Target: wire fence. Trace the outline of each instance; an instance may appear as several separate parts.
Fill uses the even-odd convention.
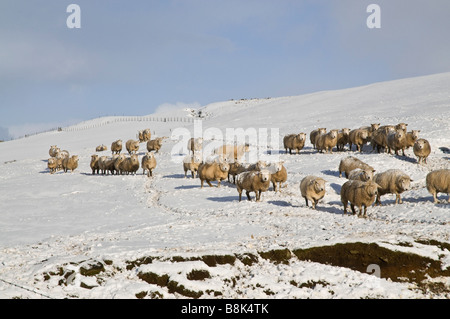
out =
[[[126,117],[119,117],[106,120],[106,121],[89,124],[84,125],[80,124],[63,128],[58,128],[58,130],[68,132],[77,131],[99,127],[114,123],[125,122],[172,122],[185,123],[189,124],[190,123],[194,123],[195,118],[185,117],[167,117],[145,116],[130,116]]]

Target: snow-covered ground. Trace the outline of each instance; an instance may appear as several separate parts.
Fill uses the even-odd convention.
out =
[[[289,97],[234,100],[210,104],[199,109],[206,118],[200,123],[173,121],[113,121],[97,119],[80,124],[80,129],[44,133],[26,138],[0,143],[0,298],[184,298],[188,296],[210,298],[446,298],[450,289],[449,276],[429,279],[444,286],[443,292],[439,293],[419,289],[411,283],[392,280],[377,276],[371,271],[363,272],[344,267],[297,259],[295,255],[280,263],[262,257],[264,252],[303,249],[345,243],[374,243],[393,251],[413,253],[440,262],[443,270],[450,266],[449,238],[450,204],[434,204],[425,186],[425,176],[432,170],[450,167],[450,154],[444,153],[439,147],[450,147],[450,72],[428,76],[374,84],[368,86]],[[264,135],[279,132],[278,140],[267,141],[270,150],[277,151],[288,172],[288,179],[280,193],[270,191],[263,193],[261,202],[238,201],[238,194],[233,183],[224,182],[220,188],[201,187],[198,179],[186,178],[180,161],[185,155],[178,147],[184,144],[180,132],[215,132],[227,137],[227,129],[239,129]],[[406,157],[374,152],[368,144],[362,153],[348,151],[323,154],[316,152],[309,143],[309,132],[319,127],[330,129],[356,128],[374,123],[394,124],[408,122],[408,130],[419,129],[421,137],[430,140],[432,152],[426,165],[418,165],[411,148],[406,151]],[[381,199],[384,205],[368,207],[368,217],[344,216],[339,193],[345,178],[339,178],[338,166],[341,159],[350,155],[358,157],[380,172],[396,167],[411,175],[412,189],[402,194],[404,204],[394,205],[394,195],[384,195]],[[109,148],[113,140],[136,139],[137,131],[149,127],[156,136],[168,136],[156,157],[158,165],[150,179],[139,170],[137,175],[92,175],[89,164],[97,145],[105,144]],[[307,207],[299,192],[300,180],[307,175],[316,175],[326,179],[326,195],[315,210]],[[79,156],[79,167],[74,172],[50,174],[47,168],[48,151],[52,144]],[[308,142],[299,155],[285,154],[281,139],[286,133],[307,132]],[[158,117],[190,118],[191,112],[173,110]],[[215,265],[206,262],[205,256],[219,256],[232,259]],[[235,256],[252,256],[255,263],[249,264]],[[207,274],[202,280],[193,280],[195,274]],[[218,141],[217,137],[212,141],[206,136],[205,146]],[[146,145],[142,142],[139,157],[144,155]],[[448,198],[439,194],[441,201]],[[448,245],[429,244],[437,242]]]

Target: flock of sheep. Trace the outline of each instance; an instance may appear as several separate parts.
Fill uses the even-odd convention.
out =
[[[193,179],[198,176],[202,189],[205,181],[210,187],[212,181],[217,182],[217,188],[224,179],[234,183],[239,194],[239,201],[243,200],[241,192],[245,191],[248,200],[251,200],[250,193],[255,193],[256,201],[260,201],[262,193],[267,191],[272,183],[274,192],[281,190],[281,184],[286,182],[288,174],[283,162],[268,163],[261,161],[252,164],[243,162],[242,158],[249,149],[249,145],[223,145],[204,160],[202,152],[203,140],[191,138],[187,146],[189,153],[183,160],[183,168],[185,175],[190,171]],[[405,149],[412,147],[419,163],[426,163],[431,150],[430,143],[426,140],[418,137],[419,130],[407,131],[407,124],[401,123],[394,126],[377,124],[352,130],[348,129],[334,130],[327,132],[324,127],[310,132],[310,142],[319,153],[332,153],[334,148],[342,152],[347,144],[351,151],[354,144],[357,152],[363,152],[363,146],[370,143],[373,151],[381,152],[381,150],[398,155],[400,150],[405,157]],[[376,174],[372,167],[352,155],[342,159],[339,165],[339,177],[343,172],[348,180],[342,185],[340,193],[345,215],[349,202],[353,214],[356,214],[355,206],[359,209],[359,216],[366,216],[367,208],[373,204],[381,205],[380,197],[388,193],[396,195],[395,203],[402,204],[401,194],[410,188],[411,178],[401,170],[392,169]],[[166,137],[151,139],[150,129],[138,131],[138,140],[128,140],[125,145],[129,157],[122,153],[123,144],[121,140],[114,141],[111,146],[112,157],[92,155],[90,165],[93,174],[136,174],[140,167],[147,176],[152,176],[157,164],[153,150],[157,153]],[[308,175],[300,181],[300,192],[308,207],[310,201],[314,210],[317,204],[325,195],[325,180],[316,176]],[[448,193],[450,203],[450,169],[441,169],[430,172],[426,178],[426,188],[433,195],[434,203],[438,203],[437,193]],[[57,146],[51,146],[49,153],[48,168],[52,174],[60,169],[74,171],[78,166],[78,155],[70,156],[68,151],[61,151]],[[285,135],[283,142],[286,153],[299,152],[304,149],[307,133]],[[147,151],[140,162],[137,153],[141,142],[147,142]],[[107,150],[106,145],[100,145],[95,150],[99,152]]]

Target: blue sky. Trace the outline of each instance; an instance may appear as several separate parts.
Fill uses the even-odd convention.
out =
[[[153,113],[160,105],[175,104],[203,105],[231,99],[284,96],[351,87],[377,82],[450,71],[449,0],[338,0],[163,0],[159,1],[89,0],[2,0],[0,4],[0,140],[107,115],[145,115]],[[66,7],[73,2],[81,7],[81,29],[68,29]],[[368,29],[366,7],[373,2],[381,7],[381,29]]]

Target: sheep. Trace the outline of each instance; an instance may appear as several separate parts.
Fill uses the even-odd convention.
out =
[[[321,134],[317,135],[315,143],[316,144],[316,148],[319,152],[323,152],[324,149],[327,154],[329,150],[331,154],[332,153],[333,153],[332,149],[337,145],[338,130],[336,129],[332,129],[334,130],[330,130],[330,132],[323,134]]]
[[[148,171],[147,174],[148,177],[153,176],[153,169],[155,169],[157,164],[157,162],[154,154],[150,152],[149,152],[142,158],[141,162],[141,166],[143,170],[143,174],[145,175],[145,172]]]
[[[126,148],[128,152],[130,155],[134,154],[138,154],[137,153],[139,149],[139,141],[137,140],[133,140],[131,139],[126,142]]]
[[[155,139],[147,141],[147,148],[148,152],[155,151],[156,151],[157,154],[162,146],[162,143],[164,139],[164,137],[160,137]]]
[[[378,186],[374,181],[365,182],[357,180],[349,180],[343,184],[340,191],[341,201],[344,207],[344,216],[347,212],[348,202],[350,202],[351,209],[353,214],[356,214],[355,207],[356,205],[359,210],[358,216],[366,216],[367,211],[367,207],[372,205],[374,202],[378,193]]]
[[[419,139],[419,136],[420,130],[413,130],[411,131],[406,133],[406,149],[410,149],[409,148],[414,146],[415,142]]]
[[[120,168],[121,163],[126,159],[126,155],[124,154],[119,154],[118,156],[114,158],[114,159],[110,165],[112,165],[114,168],[114,172],[115,170],[116,174],[122,174],[122,172]],[[111,173],[113,173],[112,171]]]
[[[120,174],[126,173],[125,174],[127,175],[132,174],[136,174],[136,173],[140,166],[138,156],[137,154],[131,154],[130,157],[126,157],[123,161],[120,162],[118,166],[119,170],[118,170]]]
[[[91,155],[91,159],[90,166],[92,170],[92,175],[94,175],[96,171],[98,175],[100,170],[99,163],[99,156],[95,154],[93,155]]]
[[[187,155],[183,160],[183,167],[185,174],[185,179],[187,176],[187,171],[191,171],[192,178],[195,178],[198,172],[199,165],[202,163],[202,159],[200,155],[199,154],[195,154],[193,155]],[[231,169],[231,164],[230,166],[230,171]]]
[[[287,153],[289,149],[289,154],[292,154],[292,150],[296,150],[297,154],[303,149],[305,144],[306,138],[306,133],[301,133],[297,134],[291,134],[284,137],[283,140],[284,147]]]
[[[353,180],[358,180],[366,182],[369,181],[373,180],[374,174],[374,170],[357,168],[349,172],[348,179]]]
[[[114,154],[112,157],[107,159],[105,164],[105,168],[107,172],[110,172],[113,176],[115,171],[118,175],[119,172],[118,169],[117,171],[115,165],[119,158],[121,158],[121,159],[125,157],[125,155],[121,154]]]
[[[349,137],[350,129],[348,128],[344,128],[338,131],[337,144],[337,150],[342,151],[344,150],[345,145],[349,143]]]
[[[255,192],[255,199],[257,202],[261,200],[261,194],[269,189],[270,184],[271,180],[271,173],[267,170],[263,170],[259,171],[249,171],[241,173],[237,175],[236,184],[237,190],[239,194],[239,202],[242,198],[242,191],[245,189],[248,200],[251,201],[250,192]]]
[[[112,143],[111,148],[112,154],[120,154],[122,150],[122,140],[118,139],[120,140],[117,140],[113,142]]]
[[[63,160],[66,158],[70,157],[70,155],[68,151],[66,150],[61,151],[59,148],[56,153],[57,165],[57,170],[63,169]]]
[[[431,147],[429,141],[425,139],[419,139],[414,143],[413,150],[414,154],[418,157],[418,163],[420,164],[421,162],[427,164],[427,159],[431,152]]]
[[[374,132],[379,128],[381,124],[379,123],[372,123],[371,126],[365,126],[358,128],[361,129],[366,130],[368,133],[368,138],[369,140],[372,136],[373,132]]]
[[[355,157],[351,156],[348,156],[340,161],[339,168],[339,177],[342,177],[342,172],[345,172],[346,177],[348,178],[350,172],[355,169],[358,168],[375,171],[374,168]]]
[[[200,179],[201,183],[201,187],[202,189],[205,180],[211,188],[212,186],[211,181],[216,180],[218,183],[217,187],[219,187],[222,180],[228,179],[228,176],[230,165],[229,163],[222,161],[221,162],[203,163],[199,165],[198,171],[198,175]]]
[[[350,131],[349,136],[349,149],[352,150],[352,145],[355,144],[356,146],[356,150],[360,152],[362,152],[363,145],[365,145],[366,144],[369,137],[369,133],[368,130],[362,129],[355,129]]]
[[[98,164],[99,170],[103,175],[106,174],[107,170],[107,165],[108,157],[106,156],[100,156],[98,159]]]
[[[102,144],[102,145],[97,146],[96,148],[96,152],[100,152],[105,151],[107,150],[107,146]]]
[[[310,141],[313,146],[314,150],[316,147],[316,137],[321,134],[326,134],[326,128],[319,128],[310,132]]]
[[[410,189],[411,178],[407,174],[400,170],[396,169],[390,169],[386,171],[375,175],[373,181],[379,185],[378,193],[376,200],[376,205],[381,205],[380,198],[382,195],[390,193],[391,194],[395,194],[396,196],[395,204],[402,204],[401,194],[405,191]]]
[[[146,129],[138,131],[138,139],[140,143],[149,141],[151,138],[151,130],[149,129]]]
[[[284,165],[282,160],[281,162],[271,163],[264,169],[268,170],[271,174],[271,181],[273,185],[273,189],[275,192],[280,191],[281,191],[281,184],[287,181],[287,171]]]
[[[439,203],[437,196],[438,193],[447,193],[448,197],[447,203],[450,203],[450,169],[440,169],[431,172],[427,174],[426,179],[426,187],[429,193],[433,195],[434,202],[435,204]],[[445,203],[445,199],[443,202]]]
[[[393,131],[401,129],[402,130],[406,133],[406,128],[408,124],[404,123],[400,123],[396,125],[388,125],[380,126],[372,135],[371,142],[373,150],[377,149],[378,153],[380,153],[380,149],[382,148],[387,150],[387,137],[390,132]]]
[[[247,171],[250,165],[246,163],[242,163],[242,162],[238,160],[230,164],[230,168],[228,177],[228,181],[231,182],[230,179],[232,176],[233,180],[233,184],[236,184],[236,176],[241,173]]]
[[[56,157],[52,157],[48,159],[48,161],[47,166],[50,171],[51,174],[55,173],[57,171],[57,167],[58,163]]]
[[[72,173],[78,166],[78,163],[79,159],[77,155],[73,155],[72,157],[65,157],[63,160],[62,164],[64,171],[65,172],[69,171],[70,169]]]
[[[312,175],[308,175],[301,180],[300,187],[301,196],[305,199],[306,205],[309,208],[308,199],[312,204],[312,208],[315,209],[319,200],[320,200],[324,197],[326,192],[325,185],[326,181],[322,178]]]
[[[246,144],[242,145],[224,145],[218,148],[213,151],[213,154],[222,156],[227,159],[227,161],[231,163],[237,160],[241,160],[245,153],[249,151],[249,144]]]
[[[56,157],[57,152],[60,151],[60,147],[59,149],[56,145],[52,145],[51,147],[50,145],[49,153],[50,157]]]
[[[402,149],[402,155],[405,156],[406,140],[406,133],[404,130],[400,129],[396,129],[395,131],[390,131],[388,135],[387,136],[387,143],[388,153],[391,154],[391,150],[394,150],[396,156],[397,155],[398,157],[398,151]]]
[[[201,152],[203,143],[203,138],[199,137],[201,138],[189,138],[187,146],[188,150],[194,154],[196,152]]]

